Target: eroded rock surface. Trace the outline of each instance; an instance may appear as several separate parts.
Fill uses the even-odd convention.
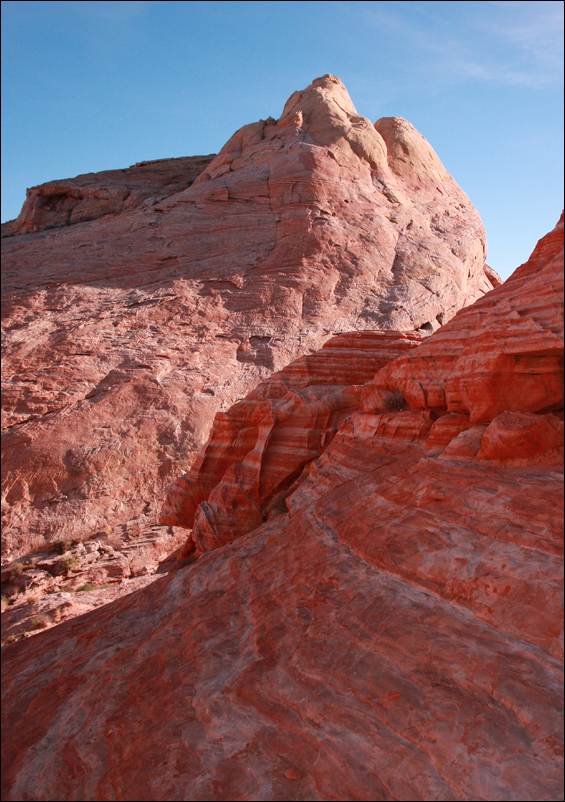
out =
[[[488,424],[502,412],[542,413],[561,409],[563,400],[563,214],[554,230],[541,239],[527,263],[521,266],[505,283],[461,313],[434,337],[433,344],[425,343],[418,351],[387,366],[364,391],[363,408],[366,412],[382,409],[382,394],[394,390],[402,391],[411,407],[467,414],[472,424]],[[474,338],[474,332],[481,332],[480,338]]]
[[[505,285],[460,314],[439,332],[382,367],[361,392],[359,409],[348,416],[286,502],[287,511],[140,591],[4,650],[3,799],[320,799],[551,800],[562,799],[562,689],[563,397],[556,396],[555,338],[563,337],[563,290],[555,281],[563,259],[561,223]],[[546,390],[545,404],[526,379],[529,374]],[[465,355],[465,343],[471,336],[477,360]],[[300,360],[296,372],[308,381],[307,360]],[[323,376],[321,357],[315,361],[315,377]],[[477,406],[481,381],[487,403]],[[447,372],[449,342],[453,344],[451,371]],[[506,390],[514,382],[512,402]]]
[[[358,419],[368,426],[366,413],[373,414],[371,437],[417,440],[429,436],[429,447],[447,446],[447,454],[508,462],[551,454],[563,444],[563,291],[563,216],[554,230],[540,241],[527,264],[516,271],[508,282],[464,310],[430,340],[391,331],[335,336],[317,354],[302,358],[260,384],[247,398],[216,418],[209,441],[187,474],[179,477],[169,491],[161,516],[161,523],[193,529],[182,554],[207,552],[259,526],[276,508],[285,510],[284,499],[308,473],[299,473],[326,449],[341,421],[359,408],[364,414]],[[403,406],[411,409],[399,415],[389,414],[396,406],[399,413]],[[479,341],[472,334],[481,331]]]
[[[186,539],[179,528],[176,532],[170,527],[151,525],[141,515],[139,519],[98,534],[84,542],[59,541],[44,550],[27,553],[18,560],[4,561],[1,574],[2,605],[1,632],[2,645],[30,636],[43,629],[50,627],[121,597],[149,584],[161,574],[178,567],[178,551]]]
[[[128,169],[34,187],[3,244],[3,550],[12,560],[60,539],[82,540],[145,515],[154,525],[166,485],[190,466],[192,458],[205,441],[216,412],[227,409],[269,375],[300,356],[317,350],[333,333],[374,328],[429,333],[499,281],[485,265],[485,235],[478,214],[421,135],[407,121],[390,117],[373,124],[357,114],[340,80],[327,75],[291,97],[278,121],[270,119],[241,128],[210,163],[207,157],[144,163]]]

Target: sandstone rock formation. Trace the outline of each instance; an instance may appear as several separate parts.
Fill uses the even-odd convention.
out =
[[[542,413],[563,408],[563,323],[561,315],[563,292],[563,214],[555,228],[539,242],[529,261],[515,272],[507,282],[460,314],[434,338],[433,346],[426,344],[416,353],[395,362],[376,375],[372,385],[364,390],[363,410],[370,411],[382,410],[382,393],[395,388],[403,391],[411,408],[467,414],[471,424],[487,425],[503,412]],[[471,335],[476,331],[485,332],[478,340]]]
[[[143,163],[132,168],[46,184],[31,190],[18,220],[9,224],[3,244],[3,471],[3,552],[12,560],[60,539],[83,540],[143,518],[150,529],[156,522],[165,486],[188,466],[207,436],[214,416],[293,359],[316,350],[334,333],[375,328],[429,333],[499,281],[485,265],[485,236],[478,214],[421,135],[407,121],[387,117],[373,126],[356,112],[340,80],[327,75],[291,97],[278,121],[270,119],[241,128],[210,163],[208,157]]]
[[[150,207],[162,200],[189,187],[214,158],[214,155],[140,162],[126,169],[87,174],[71,179],[54,181],[28,189],[25,203],[17,220],[2,225],[2,236],[12,236],[19,233],[41,231],[96,219],[106,215],[115,215],[144,205]]]
[[[170,490],[160,519],[163,524],[194,529],[179,558],[210,551],[257,527],[265,520],[280,511],[285,498],[303,477],[303,469],[327,448],[340,423],[359,407],[362,387],[385,364],[422,341],[422,335],[410,333],[367,331],[339,335],[328,341],[320,351],[295,361],[263,382],[242,401],[216,417],[209,441],[187,474],[179,477]]]
[[[563,423],[553,415],[532,414],[563,408],[563,327],[554,302],[563,294],[562,264],[555,255],[562,243],[563,219],[552,232],[541,240],[528,263],[506,283],[464,311],[430,341],[397,359],[401,351],[422,341],[413,335],[379,332],[335,337],[319,352],[294,363],[266,381],[226,413],[217,416],[208,444],[187,474],[179,477],[170,490],[161,517],[163,523],[193,529],[182,555],[209,551],[260,525],[266,519],[274,501],[280,505],[295,487],[301,470],[328,446],[340,421],[359,407],[363,413],[386,413],[376,418],[374,434],[396,439],[418,439],[430,433],[430,442],[478,459],[518,460],[552,451],[563,443]],[[396,396],[414,412],[389,415]],[[475,331],[485,332],[477,343],[470,333]],[[362,362],[366,353],[374,360]],[[346,348],[355,345],[357,355]],[[368,382],[371,369],[376,376]]]
[[[56,625],[62,620],[79,615],[137,590],[155,580],[159,574],[176,569],[178,552],[186,538],[180,529],[175,533],[170,527],[148,526],[143,517],[138,521],[132,521],[114,528],[110,535],[104,533],[85,542],[59,541],[41,551],[29,552],[20,560],[5,561],[1,571],[2,591],[1,645],[34,635],[40,630]]]
[[[286,500],[287,511],[140,591],[4,650],[3,799],[40,799],[471,800],[554,800],[562,798],[562,598],[563,398],[557,342],[563,347],[563,220],[507,283],[459,314],[439,332],[417,345],[382,366],[360,392],[358,410],[350,414]],[[272,380],[286,393],[292,383],[323,377],[324,351],[334,363],[340,342],[352,350],[354,338],[338,338],[315,358],[304,359]],[[261,454],[279,478],[282,443],[267,444]],[[313,402],[312,431],[320,418],[318,394],[298,393]],[[366,365],[367,340],[360,334],[357,364]],[[276,396],[265,384],[259,394],[277,411]],[[342,374],[338,387],[356,386],[350,375]],[[288,450],[295,448],[297,427],[292,427]],[[206,453],[226,458],[221,448]]]

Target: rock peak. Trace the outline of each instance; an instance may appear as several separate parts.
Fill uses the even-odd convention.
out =
[[[407,122],[395,118],[380,131],[356,111],[341,80],[326,74],[290,98],[280,119],[255,122],[236,131],[217,156],[141,163],[129,170],[87,175],[34,188],[19,220],[3,243],[3,301],[7,337],[4,353],[4,465],[11,489],[6,497],[5,541],[16,557],[54,537],[80,541],[107,528],[109,507],[113,508],[112,527],[145,517],[146,499],[161,499],[175,465],[195,455],[207,436],[213,418],[291,360],[320,347],[334,333],[371,329],[431,332],[494,285],[484,267],[484,230],[478,214],[456,182],[437,181],[441,165],[425,141]],[[104,494],[97,490],[104,475]]]
[[[312,81],[312,83],[304,89],[294,92],[287,101],[281,117],[284,117],[288,110],[292,110],[297,102],[300,104],[301,100],[306,106],[314,98],[319,98],[327,103],[337,102],[343,107],[342,110],[357,116],[357,112],[353,104],[346,88],[339,78],[330,74],[327,74]]]
[[[347,141],[358,157],[368,162],[374,170],[388,172],[387,165],[386,148],[380,135],[369,120],[358,113],[343,83],[335,76],[328,74],[314,80],[306,89],[293,93],[286,103],[278,125],[296,124],[306,133],[313,144],[324,146],[334,145],[342,138]]]
[[[377,120],[374,127],[382,137],[386,147],[389,168],[397,175],[408,181],[413,185],[427,181],[454,186],[455,181],[444,167],[439,158],[431,146],[419,131],[409,122],[401,117],[384,117]]]

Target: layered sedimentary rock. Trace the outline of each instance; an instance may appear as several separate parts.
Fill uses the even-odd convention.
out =
[[[381,367],[361,392],[358,409],[342,421],[330,443],[286,500],[287,511],[135,594],[4,650],[3,798],[8,799],[183,799],[324,800],[328,799],[553,800],[562,798],[562,600],[563,398],[556,395],[556,338],[563,339],[563,289],[558,280],[563,261],[562,222],[505,285],[457,316],[440,331]],[[308,383],[307,359],[300,361],[295,372]],[[545,402],[527,379],[528,374],[548,392]],[[464,353],[471,334],[477,359]],[[476,405],[480,383],[489,404]],[[447,371],[449,342],[454,347],[451,372]],[[323,377],[321,354],[312,375]]]
[[[258,526],[295,486],[301,470],[328,446],[340,421],[359,408],[364,413],[386,413],[375,419],[375,432],[387,437],[418,439],[430,433],[430,443],[448,445],[452,453],[487,459],[517,460],[552,451],[562,444],[563,424],[552,412],[563,407],[563,327],[559,304],[563,296],[563,264],[560,252],[563,235],[563,217],[553,231],[540,241],[527,265],[516,271],[509,281],[459,314],[430,341],[396,359],[400,352],[423,341],[413,335],[379,332],[356,335],[357,359],[343,346],[350,345],[346,335],[332,339],[319,353],[299,360],[259,385],[246,399],[217,417],[208,443],[187,474],[179,477],[170,490],[160,518],[164,523],[193,529],[182,554],[207,552]],[[366,368],[381,367],[370,382],[359,357],[371,350],[374,360]],[[388,414],[395,405],[413,410],[400,416]],[[484,332],[478,343],[471,333],[476,331]],[[318,369],[307,371],[310,364]]]
[[[340,80],[327,75],[291,97],[278,121],[270,119],[241,128],[209,164],[207,157],[144,163],[129,169],[48,184],[31,190],[19,219],[8,226],[10,237],[3,239],[3,461],[4,551],[14,558],[62,538],[83,540],[144,516],[149,527],[155,523],[164,487],[187,466],[206,438],[214,416],[293,359],[316,350],[334,333],[375,328],[429,333],[497,283],[496,275],[485,266],[485,236],[478,214],[421,135],[407,121],[388,117],[373,124],[357,114]]]
[[[2,603],[1,632],[2,645],[22,639],[128,594],[152,582],[161,574],[176,568],[178,551],[186,539],[182,530],[155,525],[149,526],[142,516],[139,521],[130,521],[113,529],[111,534],[103,533],[84,542],[59,541],[43,549],[26,553],[25,557],[3,563],[1,574]]]
[[[555,229],[540,240],[529,261],[517,270],[505,284],[490,293],[452,321],[449,326],[437,333],[432,346],[426,344],[414,354],[398,360],[376,375],[373,383],[364,390],[363,410],[370,411],[382,409],[382,394],[392,390],[402,390],[412,409],[430,409],[437,412],[461,413],[469,416],[470,424],[487,425],[503,412],[542,413],[562,408],[563,392],[563,323],[561,309],[563,294],[563,214]],[[476,342],[472,332],[484,330],[484,334]]]
[[[297,360],[262,383],[241,402],[217,416],[208,442],[188,473],[180,476],[168,492],[168,498],[160,517],[162,524],[194,529],[180,557],[210,551],[255,528],[280,510],[295,483],[303,478],[302,470],[327,448],[340,423],[359,407],[362,387],[386,363],[422,342],[422,335],[413,333],[370,331],[338,335],[327,342],[320,351]]]

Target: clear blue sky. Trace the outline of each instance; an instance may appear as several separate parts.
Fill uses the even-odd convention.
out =
[[[289,94],[328,72],[343,80],[359,113],[374,121],[383,116],[405,116],[430,142],[444,163],[482,215],[489,243],[489,262],[504,278],[528,257],[538,239],[555,225],[563,204],[563,6],[561,2],[278,2],[101,2],[2,2],[2,221],[17,217],[29,186],[82,173],[129,166],[137,161],[217,152],[238,127],[261,118],[278,117]]]

